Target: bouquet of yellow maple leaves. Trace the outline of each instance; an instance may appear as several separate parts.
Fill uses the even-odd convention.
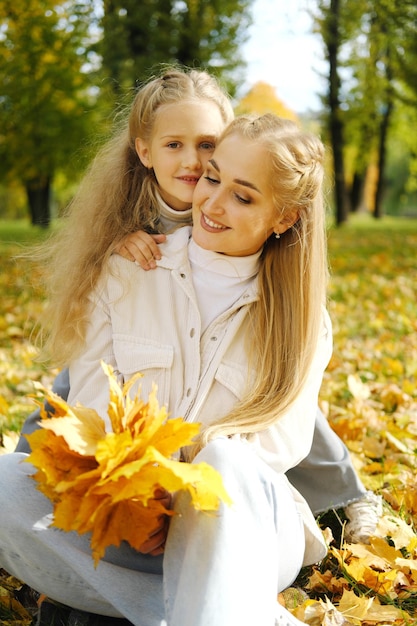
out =
[[[184,490],[189,492],[193,506],[199,510],[208,512],[217,510],[221,501],[230,503],[219,473],[207,463],[192,464],[173,460],[173,456],[181,447],[190,445],[200,429],[200,424],[185,423],[182,418],[169,419],[165,408],[159,408],[154,387],[146,403],[140,398],[140,388],[132,399],[128,393],[141,374],[134,376],[122,387],[118,384],[111,367],[101,363],[110,383],[110,399],[108,412],[113,432],[106,432],[104,421],[95,410],[79,405],[72,407],[54,393],[48,394],[47,400],[54,410],[54,417],[48,417],[42,408],[41,428],[27,437],[32,450],[27,459],[37,470],[33,477],[37,481],[39,490],[50,499],[53,505],[53,526],[66,531],[91,532],[91,548],[95,566],[104,555],[107,545],[118,545],[124,540],[137,550],[158,526],[161,515],[173,515],[172,511],[165,508],[162,502],[154,497],[158,489],[173,492]]]

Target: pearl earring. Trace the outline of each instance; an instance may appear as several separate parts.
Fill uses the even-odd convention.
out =
[[[276,239],[280,239],[280,233],[275,233],[275,237]]]

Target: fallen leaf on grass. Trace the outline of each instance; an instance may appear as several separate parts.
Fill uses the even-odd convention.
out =
[[[0,454],[4,454],[13,452],[15,450],[17,443],[19,439],[19,434],[14,432],[7,432],[0,434]]]
[[[391,605],[381,605],[377,597],[358,596],[351,590],[345,589],[339,602],[335,604],[328,598],[316,600],[308,599],[295,608],[287,607],[294,616],[309,626],[369,626],[373,624],[396,625],[407,626],[409,616],[403,611]]]
[[[341,599],[338,605],[338,609],[347,620],[351,623],[359,626],[364,622],[368,623],[377,622],[382,622],[393,623],[399,620],[403,621],[404,613],[396,607],[388,605],[381,605],[377,598],[364,596],[359,597],[351,590],[345,590]]]
[[[13,626],[30,626],[32,623],[32,617],[26,609],[14,596],[14,592],[20,590],[22,587],[22,582],[10,575],[4,570],[0,568],[0,624],[7,624]]]
[[[324,600],[307,600],[301,605],[291,612],[302,622],[311,626],[348,626],[351,622],[346,621],[343,615],[338,609],[330,600],[328,597]]]

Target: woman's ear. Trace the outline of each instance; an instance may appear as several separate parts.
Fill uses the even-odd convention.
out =
[[[140,138],[138,136],[135,140],[135,148],[139,158],[142,164],[147,168],[151,168],[152,166],[148,144]]]
[[[274,226],[274,231],[276,235],[281,235],[287,231],[290,228],[298,221],[299,217],[299,213],[298,209],[294,208],[295,209],[286,209]]]

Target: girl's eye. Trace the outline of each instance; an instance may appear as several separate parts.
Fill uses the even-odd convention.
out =
[[[219,184],[220,181],[211,177],[212,176],[206,175],[204,177],[205,181],[206,180],[211,184],[216,185],[214,184]]]
[[[167,146],[174,149],[179,147],[180,143],[178,142],[170,142]]]
[[[211,142],[204,142],[200,144],[200,148],[203,150],[212,151],[214,151],[215,147],[215,144]]]

